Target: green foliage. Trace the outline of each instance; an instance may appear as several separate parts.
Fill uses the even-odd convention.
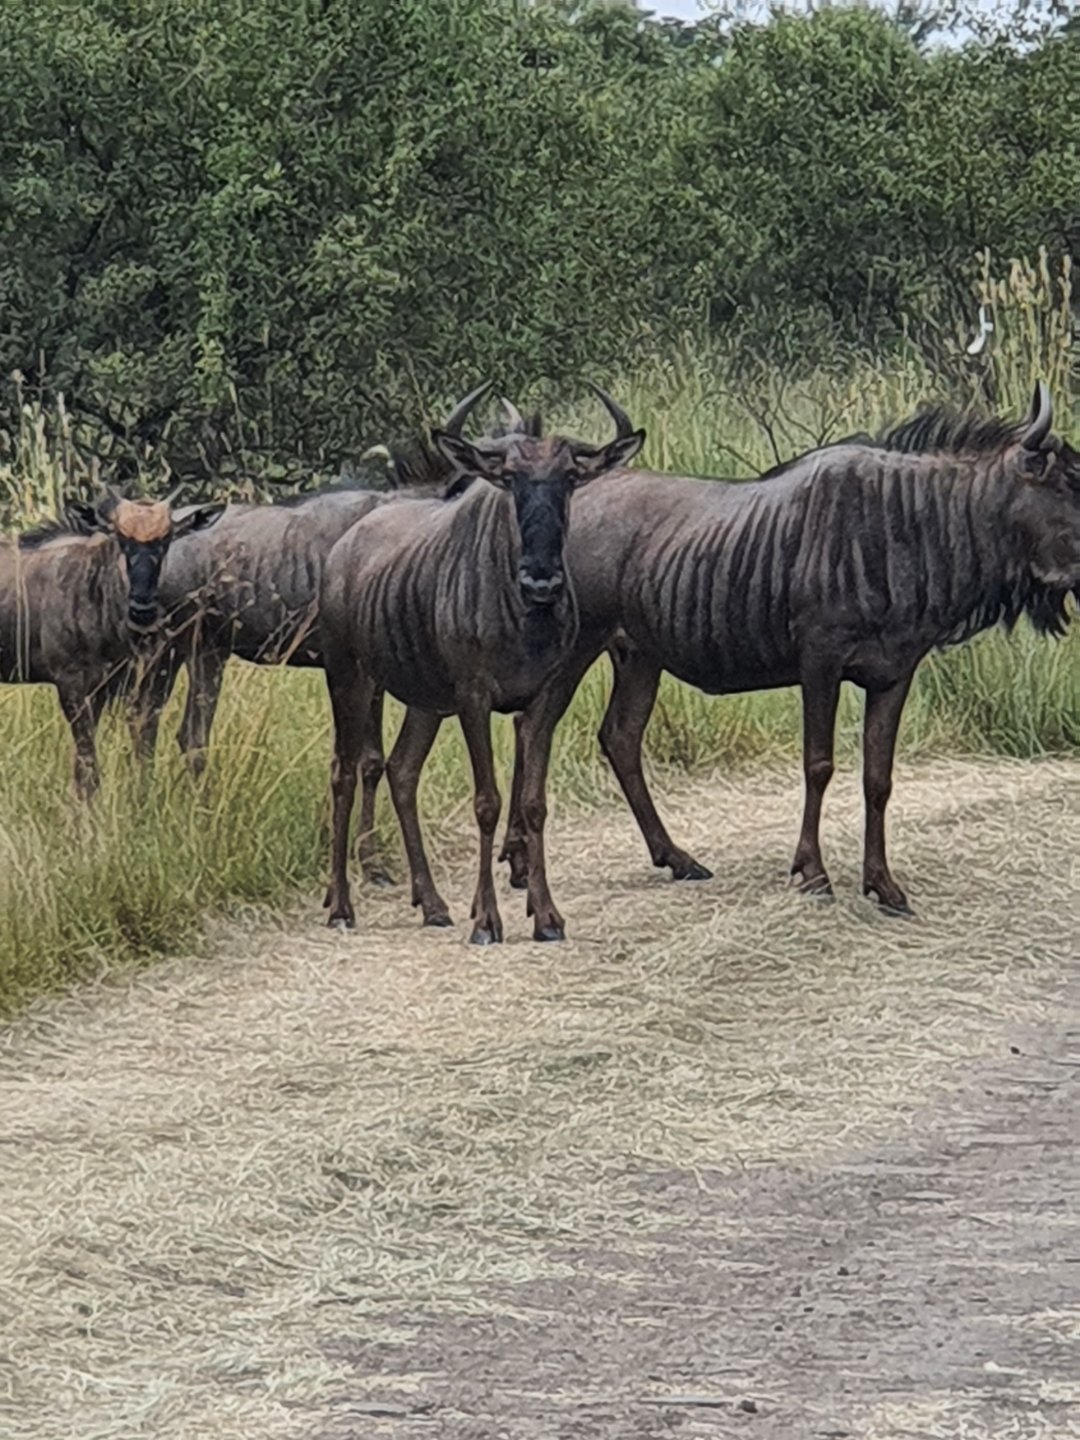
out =
[[[655,151],[648,103],[640,110],[651,65],[606,54],[603,28],[577,27],[543,9],[508,24],[503,8],[478,0],[388,0],[379,3],[210,0],[63,4],[34,0],[0,12],[0,49],[15,58],[6,85],[0,277],[10,327],[0,341],[0,365],[42,383],[41,357],[52,381],[110,445],[130,456],[161,443],[180,472],[218,471],[237,450],[247,463],[269,456],[337,457],[417,413],[419,394],[450,395],[490,369],[516,387],[540,373],[558,379],[617,344],[628,328],[623,309],[649,314],[650,280],[640,264],[629,277],[625,257],[641,242],[642,185],[632,183],[637,147]]]
[[[958,374],[956,326],[970,325],[981,252],[1032,257],[1044,245],[1052,265],[1079,246],[1080,112],[1074,102],[1080,32],[1042,33],[1021,53],[992,38],[963,50],[921,51],[909,19],[843,7],[729,30],[645,22],[628,6],[456,0],[26,0],[0,8],[0,112],[0,375],[20,371],[30,399],[65,395],[75,447],[120,475],[163,459],[179,476],[214,484],[250,472],[296,475],[408,430],[486,373],[514,392],[562,393],[586,374],[617,374],[688,328],[724,338],[726,363],[779,357],[803,370],[855,345],[881,352],[913,342],[946,381]],[[18,429],[15,390],[0,384],[0,432]]]

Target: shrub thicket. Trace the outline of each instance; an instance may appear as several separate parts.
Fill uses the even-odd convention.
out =
[[[26,0],[0,7],[0,318],[0,375],[18,370],[31,400],[64,393],[78,444],[120,470],[159,455],[182,477],[335,464],[370,442],[388,437],[489,372],[514,392],[550,393],[588,373],[608,374],[687,329],[722,336],[727,355],[804,363],[856,345],[882,353],[906,337],[939,362],[961,318],[970,323],[981,250],[1002,261],[1047,247],[1052,264],[1080,247],[1080,109],[1074,104],[1080,30],[1067,26],[1022,52],[1001,42],[924,52],[901,23],[869,9],[834,9],[731,30],[658,24],[621,7],[454,0]],[[3,383],[0,429],[15,432],[15,386]]]

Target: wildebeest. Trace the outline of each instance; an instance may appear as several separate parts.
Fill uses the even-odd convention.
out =
[[[422,842],[415,801],[420,771],[444,717],[459,715],[475,780],[475,811],[480,834],[479,878],[472,908],[474,943],[500,942],[503,933],[492,878],[492,844],[501,804],[493,769],[490,729],[491,712],[515,712],[527,707],[577,637],[577,608],[564,560],[572,491],[633,457],[645,435],[626,424],[612,441],[600,447],[562,438],[537,439],[516,428],[503,438],[471,443],[457,430],[435,431],[435,444],[462,472],[466,489],[459,497],[383,507],[360,520],[327,557],[319,606],[323,657],[334,717],[332,876],[326,899],[331,925],[354,924],[347,874],[348,832],[358,770],[374,757],[377,736],[372,714],[374,697],[386,689],[409,707],[388,763],[390,785],[410,864],[414,904],[422,907],[425,925],[450,924],[448,908],[435,887]],[[526,805],[525,815],[529,860],[529,906],[537,939],[562,938],[562,923],[547,888],[540,847],[542,814]],[[491,386],[483,385],[466,397],[456,413],[472,407]]]
[[[791,872],[805,892],[832,894],[819,843],[820,806],[833,771],[834,720],[842,680],[865,689],[864,758],[865,835],[863,889],[890,912],[911,913],[887,863],[884,826],[898,725],[915,670],[929,650],[957,643],[1000,621],[1010,626],[1025,613],[1039,631],[1060,634],[1067,624],[1066,597],[1080,588],[1080,453],[1052,434],[1051,395],[1040,381],[1027,420],[1014,424],[933,410],[922,413],[874,441],[862,436],[811,452],[752,482],[725,483],[646,473],[605,476],[578,501],[567,551],[581,612],[578,644],[536,704],[519,720],[517,769],[502,857],[510,861],[512,884],[525,884],[528,866],[526,803],[541,804],[550,735],[585,670],[607,646],[612,654],[615,685],[599,736],[656,864],[680,879],[709,878],[709,872],[671,839],[655,808],[642,771],[641,744],[663,669],[709,693],[731,693],[801,684],[804,710],[805,809]]]
[[[137,649],[151,644],[160,615],[157,590],[161,568],[171,544],[183,535],[212,526],[224,507],[202,505],[180,518],[173,518],[170,501],[128,500],[112,495],[101,505],[73,501],[66,508],[65,522],[51,523],[0,544],[0,681],[54,684],[75,742],[75,785],[80,796],[89,797],[99,786],[95,737],[103,706],[130,685]]]
[[[176,740],[195,774],[201,772],[229,656],[255,664],[319,667],[318,596],[324,559],[336,541],[363,516],[382,505],[441,492],[453,477],[453,467],[421,439],[409,446],[377,447],[387,462],[392,488],[331,488],[269,504],[233,503],[213,531],[173,548],[162,573],[160,592],[168,639],[155,666],[147,667],[145,681],[134,705],[141,752],[146,758],[154,752],[160,716],[182,667],[188,670],[188,694]],[[374,789],[365,788],[361,834],[368,834],[373,816]],[[450,415],[445,428],[456,431],[465,416]],[[511,407],[510,424],[527,428],[526,422]]]

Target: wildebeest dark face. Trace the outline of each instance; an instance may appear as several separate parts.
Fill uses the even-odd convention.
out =
[[[559,437],[543,438],[514,428],[500,437],[472,443],[451,429],[433,432],[438,447],[463,472],[480,476],[508,491],[512,498],[520,546],[518,577],[522,595],[528,604],[542,607],[554,604],[566,585],[563,558],[572,490],[605,472],[627,463],[644,442],[644,430],[634,430],[625,414],[598,390],[617,422],[619,432],[614,440],[600,447]]]
[[[514,507],[520,543],[518,577],[523,596],[529,603],[542,606],[554,603],[565,584],[563,556],[571,490],[577,482],[572,456],[566,447],[559,447],[565,452],[545,455],[541,452],[542,441],[526,448],[534,454],[523,453],[524,444],[514,446],[506,457],[506,464],[500,475],[489,477],[509,491]]]
[[[1080,594],[1080,452],[1051,433],[1053,416],[1050,393],[1042,381],[1035,388],[1031,413],[1015,453],[1022,489],[1014,514],[1023,531],[1032,574],[1036,580],[1052,589]]]
[[[148,634],[160,621],[159,584],[162,567],[171,544],[186,534],[207,528],[224,512],[224,503],[198,507],[179,517],[173,517],[170,501],[125,500],[112,496],[99,507],[77,502],[68,506],[68,519],[81,530],[110,532],[117,541],[127,581],[127,616],[129,624],[136,634]]]

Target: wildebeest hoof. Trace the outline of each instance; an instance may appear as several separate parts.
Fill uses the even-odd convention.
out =
[[[915,913],[910,907],[904,894],[890,877],[877,880],[869,878],[863,880],[863,896],[874,898],[880,911],[884,914],[899,918],[915,918]]]
[[[501,927],[488,927],[477,926],[473,931],[470,937],[470,944],[485,946],[502,942]]]
[[[672,863],[670,867],[673,879],[677,881],[704,881],[714,878],[713,872],[689,857],[685,862]]]
[[[565,928],[561,925],[547,925],[540,927],[536,927],[534,931],[534,940],[538,942],[560,942],[565,940]]]
[[[355,920],[352,916],[332,915],[327,923],[328,927],[342,932],[355,931]]]
[[[826,875],[820,875],[805,879],[801,872],[793,872],[790,884],[796,888],[801,896],[828,903],[834,902],[835,898],[831,883]]]
[[[423,918],[423,926],[439,928],[447,928],[453,926],[453,921],[449,913],[444,911],[439,911],[429,914],[425,914]]]
[[[364,878],[367,883],[378,888],[389,888],[395,884],[393,877],[386,871],[378,866],[364,869]]]
[[[527,889],[528,885],[528,874],[526,869],[517,870],[512,867],[509,879],[509,883],[512,889],[519,890]]]
[[[916,918],[915,912],[909,905],[905,899],[898,899],[884,900],[876,896],[873,891],[868,889],[863,893],[875,900],[880,913],[893,918],[912,919]]]

